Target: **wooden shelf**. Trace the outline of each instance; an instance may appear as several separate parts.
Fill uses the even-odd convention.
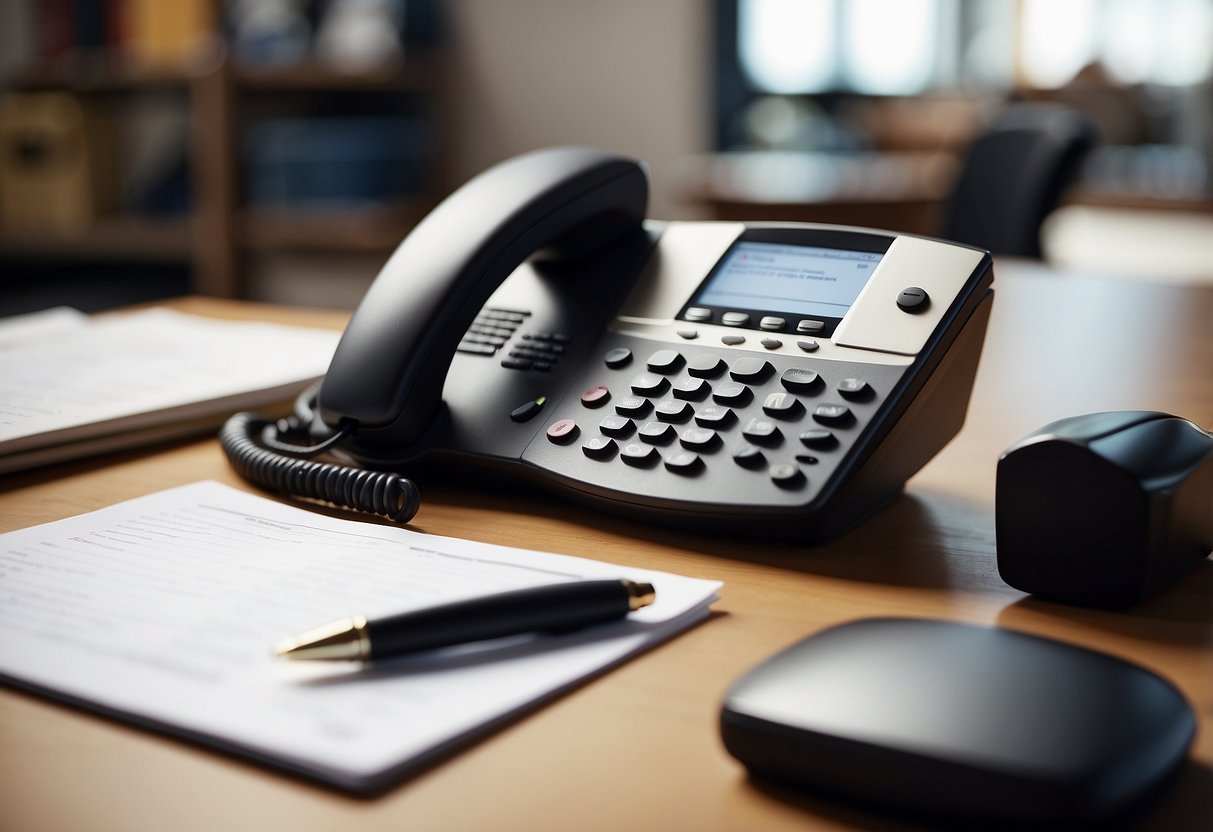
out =
[[[390,252],[433,205],[429,199],[418,199],[386,205],[353,206],[339,209],[296,209],[281,207],[249,206],[239,211],[238,224],[242,230],[242,242],[245,248],[262,252],[280,250],[339,251],[363,253]]]
[[[437,60],[432,56],[422,53],[397,62],[377,67],[348,71],[322,62],[312,61],[281,67],[261,67],[238,64],[234,66],[234,79],[237,85],[248,91],[280,92],[293,91],[430,91],[438,82],[440,72]]]
[[[191,257],[191,222],[185,218],[153,219],[124,217],[105,219],[78,231],[0,229],[0,252],[3,256],[69,260],[96,260],[142,262],[175,262],[188,263]]]
[[[197,79],[216,70],[222,59],[215,55],[200,55],[197,59],[178,65],[147,64],[110,56],[83,54],[51,61],[24,72],[9,80],[8,85],[13,89],[27,91],[47,91],[62,90],[85,94],[91,93],[124,92],[158,88],[184,88]]]
[[[189,121],[188,149],[195,206],[191,216],[166,222],[132,218],[108,219],[77,233],[0,228],[0,256],[50,261],[179,262],[190,266],[194,290],[209,295],[239,297],[243,292],[242,262],[244,254],[283,251],[348,252],[358,254],[390,252],[435,203],[432,197],[404,198],[392,204],[319,211],[240,206],[238,146],[241,140],[239,114],[242,96],[263,100],[305,93],[334,95],[359,92],[416,93],[440,100],[446,72],[438,51],[412,48],[403,61],[349,73],[317,60],[279,68],[243,65],[216,47],[176,66],[148,65],[101,53],[82,53],[41,64],[6,82],[6,88],[23,91],[62,91],[84,95],[138,96],[147,91],[179,91],[187,101]]]

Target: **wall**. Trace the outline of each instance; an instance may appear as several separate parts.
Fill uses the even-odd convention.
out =
[[[452,60],[455,71],[453,104],[452,175],[458,183],[497,161],[534,148],[559,144],[586,144],[630,155],[649,163],[653,186],[650,216],[670,219],[680,210],[670,188],[669,167],[676,158],[708,148],[711,140],[711,4],[705,0],[451,0]]]
[[[687,216],[670,184],[671,164],[680,157],[707,149],[711,141],[711,3],[706,0],[449,0],[448,54],[452,74],[447,155],[451,188],[504,158],[536,148],[562,144],[589,145],[629,155],[648,163],[651,181],[650,216],[665,219]],[[253,298],[322,307],[351,308],[360,300],[382,264],[383,257],[309,256],[264,257],[249,268],[250,292]]]

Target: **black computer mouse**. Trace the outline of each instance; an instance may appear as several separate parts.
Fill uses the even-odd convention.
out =
[[[1021,439],[1005,451],[998,462],[996,482],[996,532],[999,574],[1008,585],[1049,600],[1090,606],[1121,607],[1132,605],[1165,588],[1206,559],[1213,548],[1213,436],[1188,420],[1160,412],[1128,411],[1087,414],[1051,423]]]
[[[754,775],[879,808],[976,826],[1070,826],[1108,823],[1141,803],[1181,765],[1195,734],[1196,720],[1188,703],[1172,684],[1142,667],[1080,647],[1004,629],[933,620],[878,618],[848,622],[808,637],[750,670],[730,688],[723,703],[719,726],[726,749]]]

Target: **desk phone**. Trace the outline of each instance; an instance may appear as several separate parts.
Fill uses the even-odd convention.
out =
[[[857,228],[775,223],[645,221],[648,182],[641,164],[584,148],[556,148],[520,156],[485,172],[448,197],[402,242],[355,311],[323,381],[289,426],[235,417],[224,430],[224,444],[239,471],[266,487],[408,520],[417,506],[415,481],[443,475],[505,488],[512,479],[538,483],[606,510],[664,524],[811,543],[830,537],[879,509],[959,430],[964,418],[993,296],[991,258],[985,251],[937,240]]]

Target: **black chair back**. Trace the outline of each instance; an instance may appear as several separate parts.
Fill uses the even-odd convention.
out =
[[[1062,193],[1078,175],[1083,158],[1096,142],[1097,134],[1092,122],[1078,112],[1054,104],[1028,103],[1009,106],[973,141],[963,162],[956,185],[946,205],[940,237],[985,248],[997,255],[1041,258],[1040,228],[1045,218],[1059,203]]]

